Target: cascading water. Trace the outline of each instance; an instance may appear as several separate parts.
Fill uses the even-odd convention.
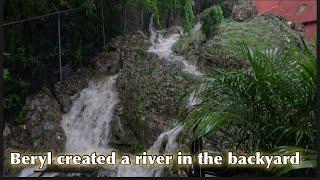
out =
[[[191,74],[195,76],[201,76],[204,74],[199,71],[197,66],[193,64],[192,64],[183,57],[177,55],[173,53],[172,48],[174,44],[178,41],[181,35],[182,34],[175,33],[170,35],[166,38],[163,38],[163,36],[159,36],[157,41],[155,35],[156,33],[152,25],[153,25],[153,20],[151,19],[150,25],[149,29],[151,33],[151,40],[152,46],[149,48],[149,52],[154,53],[158,56],[158,57],[163,58],[169,61],[173,61],[180,62],[184,65],[183,70],[184,71]],[[196,93],[194,90],[189,97],[188,102],[188,107],[190,107],[198,104],[202,102],[200,98],[196,97]],[[199,31],[201,27],[201,23],[197,23],[199,24],[196,24],[193,30],[194,32]]]
[[[104,77],[97,80],[90,81],[89,86],[83,90],[81,92],[79,97],[73,104],[70,111],[62,116],[62,126],[65,132],[67,139],[65,150],[70,153],[89,153],[95,151],[109,151],[112,149],[108,146],[109,128],[109,124],[113,118],[113,111],[116,105],[119,101],[117,93],[113,88],[117,77],[115,74],[114,76]],[[191,74],[197,76],[203,75],[196,66],[190,63],[180,56],[173,54],[172,47],[179,39],[181,34],[170,34],[167,38],[163,38],[162,34],[157,34],[153,25],[153,18],[151,18],[149,29],[151,33],[150,41],[152,45],[149,49],[149,53],[154,53],[160,57],[169,61],[174,61],[181,62],[184,66],[183,71]],[[183,128],[181,124],[172,129],[161,133],[157,139],[149,149],[147,153],[160,153],[161,146],[165,143],[165,154],[174,154],[178,147],[176,140],[176,138]],[[118,169],[117,176],[122,177],[132,177],[136,176],[145,177],[157,177],[162,175],[163,169],[159,167],[123,166],[119,165],[116,169]],[[189,98],[188,107],[195,105],[202,101],[195,96],[196,92],[193,92]],[[20,177],[24,177],[32,175],[37,168],[26,168],[21,172]],[[58,174],[46,173],[41,176],[54,176]],[[200,25],[196,25],[195,30],[199,29]]]
[[[100,150],[102,151],[109,150],[108,143],[109,128],[109,124],[113,118],[113,111],[115,106],[119,101],[118,97],[117,92],[113,90],[113,85],[115,84],[117,76],[111,76],[105,77],[95,81],[90,81],[89,87],[83,90],[82,91],[79,98],[74,102],[71,109],[69,113],[63,115],[62,120],[62,126],[65,132],[67,139],[65,150],[68,152],[83,152]]]
[[[162,144],[167,140],[165,148],[165,153],[168,154],[174,154],[176,149],[177,149],[178,145],[176,142],[176,138],[183,128],[181,125],[162,133],[153,144],[149,149],[147,152],[150,154],[159,154]],[[158,177],[162,176],[163,168],[159,167],[150,167],[132,166],[128,167],[124,166],[119,166],[118,168],[118,172],[117,176],[120,177]]]
[[[78,99],[73,104],[70,111],[62,116],[62,126],[65,132],[67,139],[65,146],[65,150],[69,153],[88,153],[98,151],[108,151],[112,150],[108,146],[109,124],[113,118],[113,111],[115,106],[119,101],[117,93],[113,88],[116,81],[117,75],[106,77],[90,81],[88,87],[82,90]],[[19,176],[24,177],[33,176],[38,168],[33,167],[23,169]],[[41,177],[50,177],[58,175],[58,173],[43,173]]]
[[[153,43],[155,42],[156,38],[156,32],[154,26],[154,19],[152,15],[151,17],[149,25],[150,37],[150,42]]]
[[[166,60],[171,61],[177,61],[183,63],[184,66],[183,71],[191,74],[197,76],[203,75],[198,69],[196,65],[191,64],[187,61],[181,56],[175,55],[172,50],[173,45],[179,40],[181,34],[170,34],[167,38],[163,38],[162,34],[158,34],[158,38],[153,24],[153,18],[151,18],[149,28],[151,36],[150,37],[150,41],[152,44],[147,52],[154,53],[159,57]],[[168,142],[166,143],[165,152],[167,154],[174,154],[178,147],[178,145],[176,142],[176,138],[183,128],[184,126],[180,125],[172,129],[162,133],[148,150],[148,153],[153,153],[158,154],[165,139],[168,138]],[[157,177],[162,176],[163,168],[155,167],[148,167],[132,166],[128,167],[122,166],[118,166],[118,172],[117,177],[132,177],[136,176],[141,177]],[[193,92],[189,98],[188,107],[195,105],[201,102],[200,98],[195,97],[196,92]],[[199,24],[195,26],[195,30],[200,29]]]
[[[197,69],[199,68],[195,65],[190,63],[191,62],[186,61],[184,57],[174,54],[172,50],[173,45],[178,41],[181,35],[182,34],[174,33],[165,38],[162,36],[158,36],[158,40],[153,37],[151,37],[151,41],[152,45],[149,49],[148,52],[153,53],[155,53],[158,57],[163,58],[169,61],[174,61],[181,62],[184,66],[183,71],[184,71],[191,74],[196,76],[200,76],[204,74]],[[154,28],[150,28],[151,34],[152,35],[156,34],[156,32],[154,32]],[[198,29],[199,25],[195,25],[195,30]]]

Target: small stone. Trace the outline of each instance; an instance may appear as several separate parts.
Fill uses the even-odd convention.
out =
[[[5,137],[11,134],[11,129],[7,126],[5,126],[3,133],[4,138]]]

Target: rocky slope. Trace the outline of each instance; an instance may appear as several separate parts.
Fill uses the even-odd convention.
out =
[[[175,52],[184,56],[191,61],[195,61],[205,71],[209,68],[242,68],[246,66],[246,62],[240,59],[233,51],[236,41],[243,41],[254,48],[263,49],[270,49],[278,47],[284,47],[289,43],[293,42],[299,46],[301,42],[299,36],[302,35],[301,32],[297,32],[290,28],[290,27],[285,20],[279,17],[271,15],[263,15],[259,16],[254,16],[242,21],[231,19],[224,19],[215,35],[208,39],[205,39],[201,32],[189,34],[181,38],[175,47]]]
[[[188,92],[188,85],[193,81],[180,71],[181,64],[168,63],[160,59],[155,55],[145,52],[150,45],[148,37],[141,32],[137,32],[118,36],[109,42],[104,51],[98,54],[91,62],[90,67],[79,69],[64,79],[62,83],[57,83],[52,90],[46,89],[38,93],[27,98],[26,105],[26,115],[24,118],[24,124],[12,127],[7,125],[4,138],[4,148],[7,153],[14,149],[24,152],[43,152],[48,151],[63,152],[66,139],[64,132],[61,126],[61,116],[70,111],[73,102],[78,98],[80,93],[83,88],[87,87],[90,80],[111,74],[118,74],[116,87],[119,94],[120,102],[116,107],[115,112],[115,117],[110,125],[110,146],[121,151],[130,152],[135,152],[148,149],[161,133],[179,119],[179,112],[183,106],[182,105]],[[17,176],[22,168],[11,168],[8,164],[8,159],[5,160],[5,176]],[[8,154],[4,157],[10,157]]]

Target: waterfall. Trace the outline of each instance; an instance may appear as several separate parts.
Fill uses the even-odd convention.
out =
[[[109,124],[113,118],[113,111],[115,106],[119,101],[117,92],[113,89],[117,76],[113,76],[105,77],[90,81],[88,87],[82,90],[79,97],[72,105],[70,112],[62,116],[62,128],[64,129],[67,139],[65,146],[65,150],[69,153],[87,153],[97,151],[109,151],[112,149],[108,147]],[[52,177],[58,175],[58,173],[50,173],[38,174],[34,172],[39,169],[35,167],[27,168],[22,170],[19,176],[22,177],[36,176],[47,177]]]
[[[169,61],[174,61],[182,63],[184,66],[183,71],[184,71],[193,75],[197,76],[201,76],[204,74],[199,71],[197,66],[186,60],[185,59],[184,57],[174,54],[172,50],[173,45],[178,41],[181,35],[177,33],[173,34],[171,34],[167,37],[165,39],[162,35],[158,41],[153,39],[155,37],[151,37],[153,43],[152,44],[149,48],[148,52],[153,53],[154,53],[159,57],[163,59],[165,59]],[[150,28],[151,34],[152,35],[157,33],[155,31],[154,33],[154,28]],[[197,24],[195,28],[199,28]]]
[[[119,101],[118,94],[113,87],[117,79],[117,75],[105,77],[89,81],[89,86],[81,91],[80,95],[77,100],[73,102],[70,112],[67,113],[62,116],[62,126],[65,132],[67,139],[65,146],[66,153],[88,153],[96,151],[106,152],[111,150],[108,143],[110,130],[109,124],[113,119],[113,112],[116,105]],[[162,59],[174,62],[174,61],[182,63],[184,66],[182,70],[195,76],[202,76],[203,74],[199,71],[197,66],[184,59],[182,56],[175,55],[172,50],[173,45],[179,40],[181,34],[172,34],[164,38],[161,33],[157,38],[157,33],[154,27],[153,16],[150,21],[149,27],[151,35],[150,40],[152,44],[149,49],[149,53],[154,53]],[[164,153],[173,155],[177,150],[178,146],[176,138],[183,128],[183,125],[179,125],[160,134],[159,136],[147,152],[159,154],[161,148],[165,145]],[[128,167],[119,165],[117,168],[117,176],[122,177],[132,177],[136,176],[147,177],[157,177],[162,175],[164,169],[159,167],[133,166]],[[196,97],[196,93],[195,91],[190,95],[187,107],[194,106],[202,101]],[[34,176],[36,168],[26,168],[20,173],[20,177]],[[58,174],[46,173],[40,176],[55,176]],[[201,28],[197,24],[196,29]]]
[[[150,38],[150,42],[153,43],[155,42],[156,38],[156,34],[154,26],[154,19],[152,15],[150,21],[149,26]]]
[[[180,125],[176,127],[161,134],[149,149],[147,152],[150,153],[159,154],[160,152],[161,147],[163,143],[166,143],[165,149],[165,153],[168,154],[174,154],[178,147],[178,145],[176,142],[176,138],[183,128],[184,127]],[[149,167],[143,166],[145,167],[137,166],[132,166],[128,167],[124,166],[119,166],[118,168],[118,172],[117,176],[120,177],[158,177],[162,176],[163,168],[159,167]]]
[[[150,41],[152,44],[149,48],[148,52],[154,53],[159,57],[168,61],[176,61],[181,62],[184,66],[183,71],[191,74],[197,76],[201,76],[203,75],[198,69],[196,65],[192,64],[186,60],[181,56],[174,54],[172,50],[173,45],[179,40],[181,34],[172,34],[165,38],[160,33],[158,38],[156,36],[157,32],[155,32],[155,28],[153,26],[153,18],[151,18],[149,29],[151,34],[150,37]],[[174,154],[178,148],[178,144],[176,142],[176,138],[183,128],[184,126],[180,125],[172,129],[164,132],[160,134],[160,135],[147,152],[152,153],[159,154],[162,145],[166,139],[168,140],[165,147],[165,154]],[[120,177],[157,177],[161,176],[163,172],[163,168],[157,167],[150,167],[132,166],[128,167],[124,166],[119,166],[117,176]],[[195,91],[190,95],[187,107],[195,105],[201,102],[200,98],[195,97],[196,95]],[[201,29],[198,23],[195,27],[195,30]]]
[[[82,90],[80,96],[73,104],[71,109],[69,113],[63,115],[62,120],[62,126],[65,132],[67,139],[65,150],[68,152],[80,152],[95,151],[100,150],[102,151],[109,150],[108,144],[109,128],[109,124],[113,118],[113,111],[115,106],[119,101],[117,93],[113,89],[117,76],[104,77],[100,79],[90,81],[89,87]]]
[[[151,37],[153,43],[151,47],[149,48],[148,52],[153,53],[154,53],[159,57],[163,59],[165,59],[169,61],[174,61],[182,63],[184,67],[183,66],[183,71],[193,75],[196,76],[201,76],[204,74],[203,73],[199,71],[197,66],[193,64],[186,60],[185,59],[184,57],[174,54],[172,50],[173,45],[178,41],[181,35],[177,33],[173,34],[172,34],[166,38],[160,37],[161,39],[156,43],[154,39],[153,38],[155,37]],[[194,90],[189,97],[187,107],[190,107],[201,103],[201,99],[200,99],[195,95],[197,94]],[[201,26],[201,23],[197,23],[192,31],[196,32],[200,30]],[[151,31],[151,35],[155,34],[154,29],[149,27],[150,31]],[[150,21],[150,25],[153,24]]]

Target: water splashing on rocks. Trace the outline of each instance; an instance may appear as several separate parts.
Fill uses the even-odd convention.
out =
[[[67,139],[65,146],[66,152],[88,153],[96,151],[102,152],[111,151],[108,142],[109,132],[109,123],[113,120],[114,108],[119,101],[117,92],[113,87],[117,79],[117,75],[105,77],[90,81],[89,86],[82,90],[78,98],[73,104],[70,111],[62,116],[62,126],[65,132]],[[179,40],[181,34],[177,33],[170,34],[164,38],[163,33],[157,33],[154,26],[152,17],[149,26],[151,34],[150,41],[152,44],[149,50],[150,53],[154,53],[159,57],[168,61],[183,63],[183,68],[182,70],[195,76],[202,76],[203,74],[199,71],[197,66],[186,60],[181,56],[174,54],[172,50],[173,45]],[[179,125],[174,128],[161,133],[157,139],[149,149],[148,153],[164,154],[162,153],[173,154],[177,151],[178,145],[176,139],[183,128],[183,125]],[[157,167],[125,166],[121,166],[116,167],[118,177],[132,177],[136,176],[145,177],[158,177],[163,175],[163,168]],[[189,101],[186,107],[194,106],[202,101],[196,97],[196,92],[193,92],[189,98]],[[25,168],[20,175],[22,177],[31,176],[35,174],[34,172],[35,168]],[[54,176],[58,174],[45,173],[41,176]],[[196,25],[195,30],[199,29],[201,25]]]
[[[89,82],[89,87],[83,90],[82,91],[79,98],[74,102],[71,109],[69,113],[63,115],[62,120],[62,126],[65,132],[67,137],[67,141],[65,147],[66,151],[71,152],[83,152],[101,150],[109,150],[108,143],[109,124],[113,118],[113,111],[115,106],[119,101],[117,93],[113,88],[114,83],[115,84],[117,76],[111,76],[107,77],[104,77],[100,79]]]
[[[180,133],[183,128],[181,125],[162,133],[153,144],[149,149],[147,152],[150,153],[159,154],[161,149],[164,144],[165,146],[165,151],[163,151],[167,154],[174,154],[178,147],[176,140],[177,135]],[[128,167],[124,166],[120,166],[119,168],[118,166],[118,172],[117,176],[120,177],[159,177],[161,176],[163,172],[163,168],[159,167],[133,166]]]

